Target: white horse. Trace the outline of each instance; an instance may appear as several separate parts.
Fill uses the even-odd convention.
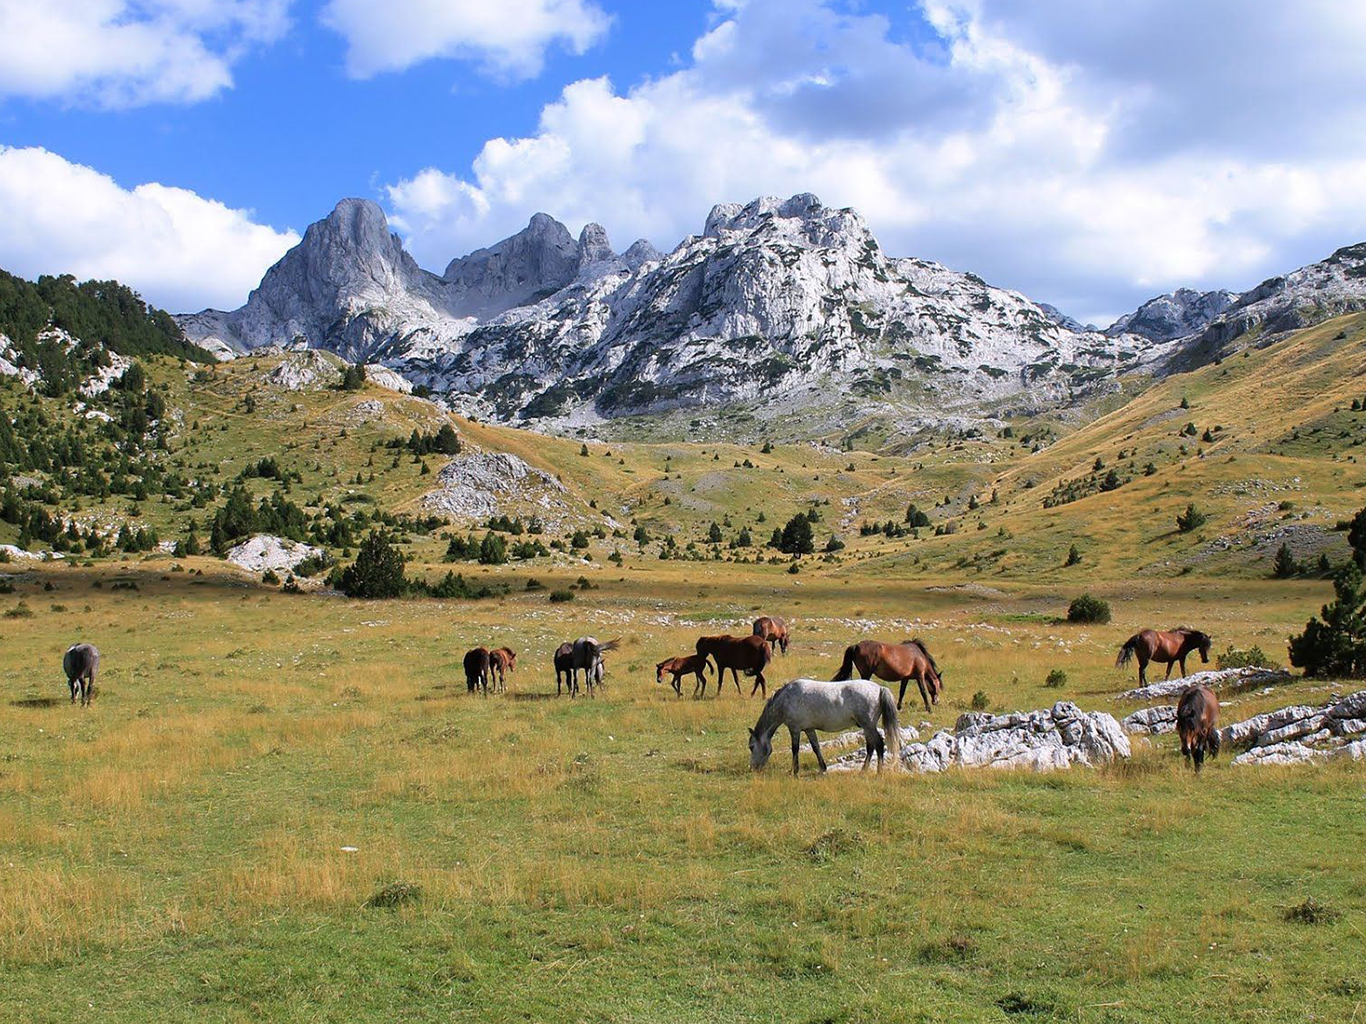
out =
[[[766,764],[772,752],[772,737],[780,726],[786,725],[790,733],[794,776],[798,775],[800,735],[805,731],[823,773],[827,767],[818,743],[817,731],[837,732],[856,727],[863,729],[866,743],[866,756],[861,770],[866,771],[875,750],[878,758],[878,771],[882,771],[884,750],[889,751],[894,759],[900,756],[901,740],[895,699],[888,688],[867,680],[830,682],[798,678],[781,687],[765,705],[755,726],[750,732],[751,767],[757,771]],[[886,733],[886,742],[876,729],[880,718]]]
[[[585,679],[588,695],[594,696],[594,686],[603,687],[603,654],[617,649],[621,642],[620,638],[600,644],[593,636],[584,636],[573,640],[569,664],[571,679],[570,694],[571,698],[578,694],[577,671],[581,669],[585,671]]]

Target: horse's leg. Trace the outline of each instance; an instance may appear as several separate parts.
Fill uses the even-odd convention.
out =
[[[827,766],[819,746],[816,729],[807,729],[807,735],[814,753],[817,759],[822,774],[827,771]]]
[[[909,677],[901,679],[900,686],[897,702],[897,709],[901,710],[905,694],[909,681]]]
[[[71,697],[71,703],[76,704],[78,687],[78,682],[75,677],[71,677],[68,681]]]
[[[1146,671],[1148,660],[1146,655],[1140,652],[1138,656],[1139,677],[1140,687],[1147,686]]]
[[[800,736],[799,732],[794,728],[789,725],[789,730],[790,734],[794,777],[797,777],[799,773],[799,758]]]
[[[927,692],[926,686],[922,675],[918,674],[915,677],[925,708],[927,714],[931,713],[931,703],[930,698]]]
[[[879,738],[876,728],[865,727],[863,731],[865,736],[865,760],[861,768],[861,772],[866,772],[870,764],[874,752],[877,747],[875,740]],[[879,772],[881,769],[881,754],[879,751]]]
[[[1183,679],[1186,675],[1185,663],[1186,655],[1183,653],[1180,657],[1180,666],[1181,676]]]
[[[731,670],[734,682],[736,686],[738,696],[742,696],[742,689],[739,681],[738,668],[732,665],[730,669]]]
[[[1164,681],[1169,680],[1172,668],[1175,663],[1175,659],[1174,659],[1167,662],[1167,667],[1166,672],[1164,677]]]
[[[766,698],[766,685],[762,670],[756,670],[756,681],[751,691],[751,697],[753,697],[756,691],[762,692]]]

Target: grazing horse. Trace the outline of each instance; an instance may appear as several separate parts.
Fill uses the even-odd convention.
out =
[[[1184,690],[1177,707],[1177,731],[1180,738],[1182,754],[1193,764],[1196,773],[1200,772],[1206,753],[1213,757],[1217,756],[1220,750],[1220,740],[1218,726],[1219,703],[1213,691],[1208,686],[1198,685]]]
[[[770,643],[775,653],[780,647],[783,654],[787,653],[789,642],[789,634],[785,621],[781,618],[774,616],[760,616],[753,624],[753,635],[757,636]]]
[[[941,673],[923,641],[916,639],[897,644],[889,644],[876,641],[862,641],[846,648],[843,663],[833,679],[837,681],[851,679],[855,672],[864,679],[878,678],[890,682],[900,682],[900,690],[896,706],[900,710],[910,679],[916,680],[927,714],[931,709],[931,702],[936,703],[943,686]]]
[[[756,635],[737,637],[729,635],[701,636],[696,642],[696,652],[704,657],[710,656],[716,665],[718,677],[718,697],[721,691],[725,670],[730,669],[737,688],[737,695],[742,693],[739,681],[740,670],[756,679],[750,695],[760,692],[766,696],[766,683],[763,671],[773,656],[768,642]]]
[[[472,693],[478,688],[487,696],[489,679],[491,672],[491,659],[489,650],[481,646],[468,651],[464,657],[463,664],[466,677],[468,691]]]
[[[505,674],[515,670],[516,662],[516,654],[511,648],[505,647],[489,650],[490,674],[496,677],[496,692],[506,693]]]
[[[572,697],[577,687],[576,676],[573,664],[573,643],[566,641],[557,648],[553,657],[553,661],[556,674],[557,692],[557,698],[561,693],[561,687],[562,681]]]
[[[691,654],[668,659],[657,664],[657,683],[663,683],[665,673],[672,674],[671,684],[677,695],[681,698],[681,685],[680,680],[683,675],[691,673],[696,675],[693,698],[699,697],[699,690],[704,697],[706,684],[706,672],[710,664],[703,654]]]
[[[1137,655],[1140,687],[1147,685],[1146,668],[1149,662],[1167,663],[1167,670],[1164,679],[1169,679],[1173,663],[1179,663],[1181,676],[1186,676],[1185,659],[1191,651],[1198,650],[1203,663],[1208,664],[1211,638],[1203,632],[1185,627],[1179,627],[1171,631],[1144,630],[1129,638],[1120,649],[1116,662],[1116,668],[1127,664],[1132,656]]]
[[[99,665],[100,655],[96,647],[86,642],[71,646],[65,653],[63,660],[63,667],[68,679],[72,703],[76,702],[79,693],[81,705],[85,708],[89,706],[93,697],[95,676]]]
[[[602,644],[590,635],[573,640],[571,658],[571,683],[570,696],[574,697],[579,693],[576,671],[580,669],[584,670],[587,690],[590,697],[595,696],[594,688],[604,686],[603,676],[604,672],[603,654],[618,648],[621,642],[620,638]]]
[[[875,682],[860,680],[828,682],[799,678],[781,687],[765,705],[755,727],[750,730],[751,768],[757,771],[766,764],[771,754],[773,734],[785,724],[790,732],[794,777],[798,774],[800,735],[805,731],[822,772],[828,769],[818,744],[817,731],[837,732],[854,727],[861,728],[865,736],[866,754],[862,769],[866,771],[875,751],[878,758],[878,771],[882,771],[884,751],[899,759],[901,740],[897,711],[890,690]],[[876,730],[880,718],[883,725],[885,740]]]

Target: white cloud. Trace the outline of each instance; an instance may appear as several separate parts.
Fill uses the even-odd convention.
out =
[[[160,102],[186,103],[205,99],[232,85],[232,66],[251,45],[272,42],[285,33],[289,0],[0,0],[0,94],[116,108]]]
[[[399,71],[433,58],[472,59],[497,74],[519,79],[539,74],[548,47],[558,44],[579,55],[606,33],[611,19],[591,0],[394,0],[379,5],[370,0],[331,0],[323,12],[323,21],[347,39],[347,70],[353,77],[366,78],[382,72]]]
[[[0,209],[5,210],[5,229],[0,234],[0,266],[23,277],[68,273],[80,278],[116,279],[138,290],[149,302],[177,313],[206,307],[235,308],[266,271],[300,236],[253,222],[249,211],[233,209],[187,190],[149,182],[127,191],[109,177],[43,149],[0,147]]]
[[[639,234],[666,246],[699,227],[711,203],[804,191],[862,210],[888,251],[933,257],[1061,306],[1078,317],[1107,320],[1157,291],[1183,285],[1244,287],[1366,236],[1366,132],[1356,130],[1366,114],[1366,15],[1248,17],[1241,2],[1223,0],[1191,30],[1187,0],[1140,0],[1119,31],[1106,22],[1113,4],[1095,9],[1059,0],[1026,6],[999,0],[932,0],[911,29],[815,0],[754,0],[717,5],[717,23],[694,45],[689,66],[619,93],[606,78],[575,82],[543,110],[533,136],[488,140],[467,170],[428,168],[387,191],[397,224],[420,261],[429,267],[516,230],[539,208],[569,222],[601,221],[620,248]],[[1275,71],[1249,69],[1250,54],[1274,54]],[[1233,42],[1209,42],[1221,24]]]

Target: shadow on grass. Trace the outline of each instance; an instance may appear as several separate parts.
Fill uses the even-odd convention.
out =
[[[11,706],[25,708],[47,708],[54,707],[70,702],[68,698],[54,697],[31,697],[12,700],[9,702]]]

